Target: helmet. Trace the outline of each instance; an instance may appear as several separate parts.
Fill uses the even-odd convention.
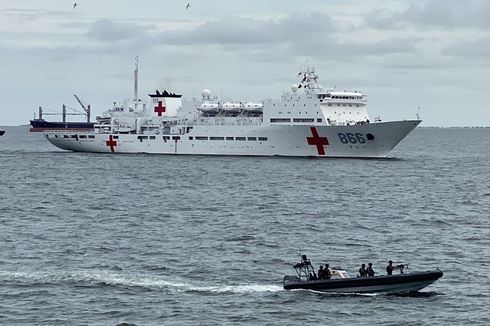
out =
[[[391,260],[389,260],[389,264],[392,264],[394,262]]]

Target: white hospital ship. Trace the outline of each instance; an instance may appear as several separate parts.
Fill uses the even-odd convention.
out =
[[[138,69],[136,65],[134,99],[121,105],[116,105],[97,120],[92,131],[48,130],[43,133],[49,142],[61,149],[82,152],[115,153],[132,153],[220,155],[323,157],[385,158],[395,146],[420,124],[421,120],[409,120],[382,122],[378,119],[372,120],[367,113],[367,96],[357,91],[340,91],[320,87],[317,82],[318,78],[313,68],[307,68],[298,75],[300,83],[292,86],[290,91],[283,93],[280,99],[255,102],[223,100],[213,96],[209,90],[203,90],[199,100],[182,101],[181,96],[166,91],[151,93],[147,102],[138,98]]]

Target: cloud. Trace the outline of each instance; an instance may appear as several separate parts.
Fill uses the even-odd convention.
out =
[[[271,19],[257,19],[246,17],[227,16],[217,20],[207,22],[192,30],[188,30],[168,31],[161,34],[160,39],[165,42],[184,45],[195,44],[251,44],[291,42],[298,41],[307,37],[319,37],[319,41],[331,34],[335,29],[332,19],[326,14],[322,13],[296,13],[277,20]]]
[[[265,55],[275,56],[279,53],[291,56],[347,56],[352,57],[368,55],[414,52],[417,38],[395,38],[370,41],[366,39],[361,41],[347,41],[340,37],[343,33],[339,30],[330,16],[320,12],[313,13],[299,13],[291,14],[279,19],[259,19],[240,17],[228,17],[205,23],[193,29],[187,30],[172,30],[163,32],[158,36],[159,44],[166,44],[192,46],[197,45],[214,45],[230,51],[253,52]]]
[[[468,41],[455,43],[443,49],[442,54],[445,55],[457,57],[471,57],[485,59],[490,59],[490,37],[484,37],[473,41]]]
[[[364,22],[366,26],[377,29],[396,28],[407,26],[422,27],[462,28],[485,29],[490,27],[490,1],[484,0],[428,0],[421,4],[412,4],[405,10],[401,12],[391,12],[384,10],[374,10],[365,17]]]
[[[101,42],[107,42],[134,41],[148,38],[147,31],[153,28],[153,26],[145,26],[137,24],[127,23],[120,23],[114,22],[108,19],[102,19],[98,20],[92,25],[87,33],[87,36],[92,39]]]

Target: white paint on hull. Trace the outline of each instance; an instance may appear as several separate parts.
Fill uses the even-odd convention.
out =
[[[274,156],[322,157],[382,158],[383,158],[422,121],[419,120],[404,120],[406,121],[383,122],[360,125],[334,126],[310,126],[306,125],[282,126],[263,125],[259,126],[195,125],[189,133],[165,135],[159,134],[111,134],[87,132],[59,132],[53,130],[44,134],[52,144],[61,149],[82,152],[115,153],[141,153],[164,154],[203,155],[229,155]],[[343,142],[339,134],[360,134],[365,139],[364,143]],[[312,138],[313,129],[315,129],[319,137],[327,139],[328,144],[322,145],[309,144],[308,138]],[[374,135],[374,140],[367,140],[368,134]],[[223,140],[211,140],[213,137],[223,137]],[[210,137],[206,140],[199,140],[199,137]],[[236,140],[243,136],[247,140]],[[233,137],[233,140],[226,140],[226,137]],[[249,140],[249,137],[256,137],[256,140]]]

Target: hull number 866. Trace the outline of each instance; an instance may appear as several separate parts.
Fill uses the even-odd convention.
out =
[[[355,144],[359,143],[362,144],[366,143],[366,139],[365,139],[363,134],[359,133],[338,133],[338,136],[340,140],[343,144]]]

